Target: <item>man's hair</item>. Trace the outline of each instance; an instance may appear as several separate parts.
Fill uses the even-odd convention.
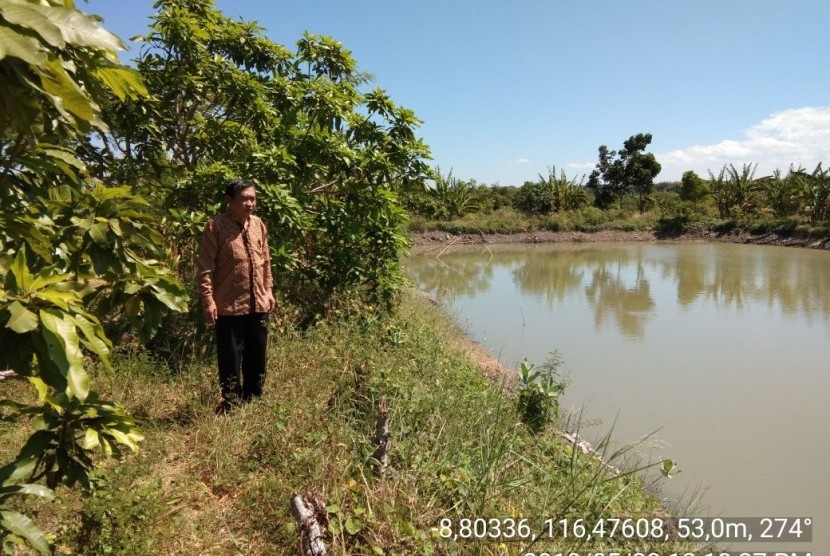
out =
[[[236,194],[244,190],[255,186],[254,182],[250,180],[240,179],[230,182],[226,187],[225,191],[225,195],[231,198],[231,199],[235,198]]]

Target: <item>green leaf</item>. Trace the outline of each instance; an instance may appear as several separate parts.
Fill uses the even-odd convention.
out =
[[[2,8],[4,15],[13,7],[29,7],[28,11],[19,10],[13,14],[17,19],[15,23],[33,29],[53,46],[63,47],[61,40],[74,45],[110,50],[121,50],[125,47],[119,38],[103,28],[99,22],[77,10],[68,8],[29,3],[18,0],[4,0]]]
[[[83,359],[74,319],[69,314],[53,309],[41,309],[40,318],[43,324],[42,331],[42,336],[46,342],[50,360],[56,365],[62,375],[66,377],[68,385],[68,393],[83,401],[89,393],[89,378],[83,367]]]
[[[0,60],[9,57],[18,58],[29,64],[38,66],[44,63],[47,59],[46,51],[36,39],[22,34],[6,26],[0,25]]]
[[[61,290],[54,288],[49,289],[45,289],[35,292],[35,297],[42,300],[59,307],[64,311],[69,311],[70,304],[81,301],[77,293],[73,291]]]
[[[83,444],[85,449],[90,450],[100,446],[100,439],[98,431],[94,429],[90,428],[85,431],[84,440]]]
[[[129,447],[134,452],[138,450],[138,445],[137,447],[136,440],[142,439],[141,435],[137,435],[138,439],[134,438],[135,434],[127,434],[119,430],[115,429],[106,429],[106,433],[116,440],[118,443],[123,444]]]
[[[69,76],[64,68],[57,59],[52,59],[43,64],[40,74],[43,89],[52,99],[53,103],[58,110],[67,117],[69,113],[84,121],[90,121],[97,115],[98,107],[80,88],[76,82]]]
[[[28,380],[36,390],[38,394],[38,402],[43,403],[47,397],[48,391],[48,386],[40,377],[32,376],[27,378]]]
[[[31,250],[45,260],[50,260],[53,254],[51,251],[51,240],[38,228],[38,224],[27,218],[10,217],[4,214],[5,218],[0,221],[0,225],[9,236],[22,238]]]
[[[0,485],[12,484],[24,480],[29,480],[34,472],[37,461],[36,458],[24,458],[15,461],[0,468]]]
[[[106,366],[111,369],[109,360],[111,343],[106,337],[103,329],[100,324],[96,321],[91,320],[80,314],[76,314],[73,318],[77,326],[82,332],[85,338],[82,342],[89,349],[99,356]]]
[[[24,334],[36,329],[39,324],[39,320],[36,314],[26,308],[18,301],[14,301],[8,308],[11,316],[5,326],[10,329],[19,334]]]
[[[677,463],[670,459],[665,459],[661,462],[662,464],[660,472],[667,478],[672,478],[672,474],[677,473]]]
[[[12,23],[31,30],[35,32],[46,42],[52,46],[62,48],[66,45],[64,39],[59,29],[40,8],[44,8],[35,4],[23,2],[18,2],[14,0],[7,0],[4,2],[0,3],[0,10],[6,20]]]
[[[0,510],[0,526],[6,530],[25,539],[37,552],[45,556],[51,554],[49,543],[43,532],[33,523],[31,519],[20,513],[8,510]]]
[[[84,170],[86,167],[84,163],[74,155],[72,150],[56,145],[46,144],[40,144],[35,151],[36,155],[43,155],[61,161],[78,170]]]
[[[124,43],[115,35],[106,30],[99,22],[77,10],[56,7],[40,6],[59,29],[67,43],[101,49],[114,50],[124,50]]]
[[[178,292],[172,292],[166,289],[162,289],[159,285],[153,285],[151,288],[153,292],[153,296],[173,311],[182,311],[186,309],[186,303]]]
[[[72,278],[70,274],[56,273],[51,268],[43,268],[38,274],[31,283],[30,288],[32,291],[40,289],[53,284],[64,282],[71,282]],[[67,290],[59,290],[63,292]]]
[[[345,523],[345,528],[348,533],[352,535],[356,535],[362,529],[362,525],[359,519],[357,519],[350,515],[347,519]]]
[[[9,268],[9,272],[13,275],[15,287],[19,293],[24,293],[28,291],[32,282],[32,277],[28,268],[25,255],[25,249],[20,249],[18,252]]]
[[[119,237],[123,237],[123,234],[119,220],[115,219],[116,218],[112,218],[108,220],[109,226],[115,234]]]
[[[16,484],[0,487],[0,499],[5,495],[14,494],[35,495],[43,498],[49,501],[54,500],[54,491],[41,485],[29,484]]]
[[[93,241],[100,246],[105,248],[109,246],[109,242],[107,236],[109,230],[109,226],[105,223],[98,222],[91,226],[89,230],[89,234]]]
[[[99,184],[93,189],[92,194],[95,199],[99,201],[104,201],[121,198],[122,199],[128,199],[139,202],[139,204],[145,205],[148,203],[140,197],[132,195],[129,187],[114,187],[104,186]]]
[[[107,68],[99,68],[95,73],[112,91],[122,102],[128,98],[132,99],[144,97],[148,96],[149,94],[139,74],[135,71],[129,68]]]

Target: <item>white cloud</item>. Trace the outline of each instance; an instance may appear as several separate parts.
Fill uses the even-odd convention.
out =
[[[596,162],[586,162],[582,163],[569,163],[565,164],[565,168],[573,171],[577,173],[588,172],[592,171],[596,167]]]
[[[738,140],[726,140],[710,145],[696,145],[660,154],[654,154],[663,167],[658,180],[679,180],[684,171],[693,170],[703,177],[708,176],[708,169],[716,173],[726,164],[733,164],[738,167],[745,163],[758,163],[756,176],[769,175],[776,167],[786,172],[793,163],[797,168],[800,164],[811,171],[818,162],[830,163],[830,107],[805,107],[787,110],[773,114],[745,132],[745,138]]]
[[[525,158],[519,158],[512,161],[508,162],[508,165],[522,165],[527,164],[531,161],[530,160]]]

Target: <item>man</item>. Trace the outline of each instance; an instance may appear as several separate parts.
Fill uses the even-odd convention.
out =
[[[266,366],[267,318],[275,305],[266,226],[260,219],[252,214],[256,205],[256,192],[254,183],[248,180],[236,180],[227,185],[225,195],[228,211],[211,219],[207,224],[202,237],[198,273],[198,284],[204,318],[210,324],[215,326],[220,387],[222,399],[217,411],[224,414],[234,403],[250,401],[254,397],[261,396]]]

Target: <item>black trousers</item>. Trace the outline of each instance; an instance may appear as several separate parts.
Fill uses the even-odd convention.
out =
[[[232,316],[217,316],[215,328],[216,332],[220,390],[224,402],[248,401],[255,396],[261,396],[266,367],[267,323],[268,313],[251,313],[246,315]]]

